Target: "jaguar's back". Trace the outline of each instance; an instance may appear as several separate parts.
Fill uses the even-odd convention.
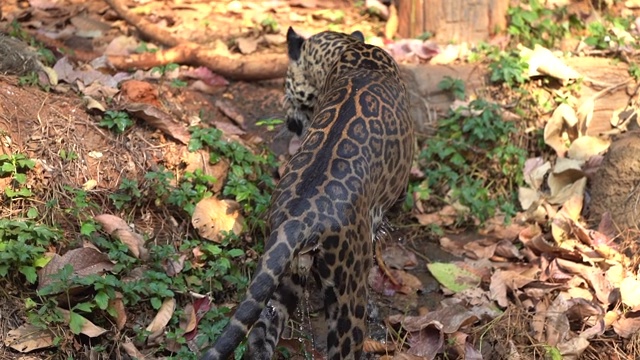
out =
[[[395,62],[384,50],[364,43],[359,32],[350,35],[332,32],[322,32],[305,41],[290,28],[287,35],[290,64],[286,86],[287,127],[304,137],[300,148],[286,165],[284,174],[272,196],[269,218],[271,233],[246,297],[237,309],[230,323],[203,359],[227,359],[250,330],[247,355],[251,359],[270,359],[287,319],[294,311],[303,293],[304,283],[309,269],[321,285],[328,329],[327,350],[329,359],[357,359],[361,354],[366,330],[367,276],[373,261],[373,238],[385,212],[405,191],[413,155],[413,125],[408,113],[407,97]]]

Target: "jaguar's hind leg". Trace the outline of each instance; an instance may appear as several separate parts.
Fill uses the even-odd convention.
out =
[[[289,277],[285,277],[282,281],[271,299],[263,310],[258,321],[254,324],[248,336],[246,358],[252,360],[271,360],[279,340],[287,321],[294,313],[303,295],[305,281],[303,276],[295,274]]]
[[[367,281],[368,274],[373,262],[372,257],[371,234],[363,236],[365,241],[345,241],[338,251],[325,253],[323,258],[318,261],[318,271],[321,275],[326,319],[328,329],[327,336],[327,358],[333,360],[360,360],[366,331],[367,300],[368,296]],[[330,271],[332,263],[334,268]],[[339,263],[337,267],[334,262]],[[368,230],[362,233],[367,234]]]

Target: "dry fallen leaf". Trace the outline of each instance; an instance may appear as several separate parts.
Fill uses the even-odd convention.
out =
[[[70,250],[62,256],[56,254],[39,272],[39,277],[38,289],[40,290],[46,286],[50,285],[54,280],[53,276],[59,272],[65,265],[71,265],[74,270],[74,274],[78,276],[83,277],[96,274],[101,275],[113,269],[114,265],[109,259],[108,255],[90,247],[86,247]]]
[[[627,276],[622,281],[620,285],[620,293],[622,302],[629,307],[634,308],[640,305],[640,282],[637,278],[633,277]]]
[[[598,137],[590,136],[582,136],[572,142],[568,150],[568,157],[573,159],[580,160],[588,160],[590,157],[598,155],[606,151],[609,147],[612,142],[608,139],[603,139]]]
[[[259,39],[255,38],[237,38],[236,41],[238,48],[243,55],[247,55],[252,53],[256,51],[258,46]]]
[[[151,126],[158,129],[168,135],[181,142],[182,144],[187,145],[191,139],[191,135],[187,129],[186,125],[175,120],[173,116],[166,112],[155,106],[143,103],[128,103],[123,105],[123,109],[133,115],[142,119]]]
[[[175,310],[175,306],[176,302],[174,298],[166,298],[163,302],[160,308],[151,323],[147,326],[146,331],[150,332],[148,341],[153,342],[163,333],[166,326],[172,317]]]
[[[135,257],[144,260],[148,259],[149,254],[144,245],[144,239],[141,235],[134,232],[124,220],[116,216],[108,214],[101,214],[94,218],[96,222],[98,222],[109,235],[118,239],[124,243]]]
[[[93,338],[101,335],[107,332],[107,330],[94,324],[90,321],[82,316],[76,313],[73,314],[76,316],[80,316],[83,320],[82,326],[80,332],[80,333]],[[56,309],[62,314],[64,319],[69,323],[71,314],[68,310],[60,308]]]
[[[142,354],[136,347],[131,340],[127,339],[125,339],[125,340],[121,345],[127,355],[128,354],[131,358],[135,359],[142,360],[146,359],[145,355]]]
[[[126,324],[127,318],[126,312],[123,300],[123,295],[119,292],[115,292],[116,297],[109,300],[109,307],[115,311],[115,318],[116,326],[118,330],[122,330]]]
[[[213,197],[203,199],[196,204],[192,217],[192,224],[203,238],[216,242],[221,242],[223,236],[222,232],[232,232],[238,235],[242,232],[244,219],[240,211],[240,205],[234,201],[225,199],[221,200]]]
[[[198,321],[196,317],[196,313],[193,305],[189,303],[184,307],[182,315],[180,317],[179,323],[180,329],[184,330],[185,333],[188,333],[192,331],[196,328]]]
[[[30,352],[34,350],[46,348],[53,346],[53,342],[55,335],[50,329],[43,329],[27,323],[15,329],[8,331],[4,340],[4,345],[22,353]]]

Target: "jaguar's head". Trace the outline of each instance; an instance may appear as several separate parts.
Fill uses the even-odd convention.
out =
[[[319,33],[306,40],[289,27],[287,34],[287,41],[289,64],[285,82],[285,93],[284,106],[286,114],[286,123],[289,130],[301,136],[310,125],[318,97],[327,75],[341,54],[349,44],[356,42],[364,42],[364,36],[360,31],[356,31],[351,34],[346,34],[328,31]]]

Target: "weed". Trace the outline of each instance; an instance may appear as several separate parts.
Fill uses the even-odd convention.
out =
[[[73,150],[67,151],[64,149],[60,149],[58,153],[58,154],[63,161],[68,162],[78,159],[78,154],[74,151]]]
[[[274,34],[279,32],[279,25],[277,21],[273,16],[269,14],[260,22],[260,24],[264,31],[268,33],[274,33]]]
[[[118,189],[118,191],[111,194],[109,196],[115,207],[119,210],[123,209],[125,205],[135,205],[142,197],[142,193],[139,187],[137,180],[132,180],[125,178],[123,178]]]
[[[37,269],[45,265],[49,260],[43,255],[47,249],[58,241],[61,235],[59,231],[37,223],[31,220],[27,220],[21,219],[17,220],[5,219],[0,219],[0,277],[6,277],[11,269],[16,269],[22,274],[29,284],[34,284],[37,279]]]
[[[230,161],[230,169],[226,184],[223,190],[223,195],[232,196],[242,205],[244,210],[249,216],[249,222],[262,229],[266,226],[261,216],[265,213],[269,205],[270,194],[275,185],[272,176],[265,170],[276,167],[276,157],[271,153],[257,155],[237,142],[229,142],[222,139],[222,133],[219,129],[209,128],[203,129],[197,128],[192,130],[192,137],[188,147],[191,152],[206,146],[210,149],[210,162],[217,163],[222,156]]]
[[[515,209],[502,205],[514,202],[514,191],[523,180],[521,171],[527,152],[513,144],[513,138],[517,130],[513,123],[502,120],[498,106],[479,99],[471,102],[468,106],[450,112],[448,116],[441,121],[436,135],[428,140],[419,157],[420,164],[429,169],[426,180],[420,184],[413,184],[411,189],[418,192],[421,196],[428,196],[433,193],[450,194],[452,203],[457,201],[470,209],[470,213],[482,222],[492,216],[498,206],[508,215],[513,215]]]
[[[434,34],[428,31],[425,31],[416,38],[423,41],[424,41],[429,39],[433,37]]]
[[[24,86],[39,87],[42,91],[48,92],[51,90],[51,86],[47,81],[41,82],[39,73],[35,71],[31,71],[25,75],[20,76],[18,79],[18,86]]]
[[[636,82],[640,81],[640,67],[637,63],[633,62],[629,64],[629,70],[628,68],[629,75],[633,77]]]
[[[258,126],[264,126],[268,131],[272,131],[276,128],[274,127],[281,124],[284,122],[282,119],[274,118],[268,118],[270,119],[265,119],[257,121],[256,124]]]
[[[537,45],[541,45],[548,48],[556,47],[556,43],[566,37],[573,30],[582,28],[581,21],[574,15],[569,15],[566,6],[561,7],[554,9],[549,9],[542,3],[537,0],[529,0],[527,4],[519,3],[518,7],[510,7],[507,13],[509,17],[509,25],[507,30],[512,36],[513,43],[521,43],[525,46],[530,47]]]
[[[24,197],[28,197],[32,195],[31,190],[27,188],[26,184],[27,178],[26,171],[33,169],[35,165],[35,161],[19,153],[14,154],[0,154],[0,177],[12,177],[12,186],[4,188],[5,195],[9,198]]]
[[[110,130],[114,130],[119,133],[125,132],[129,127],[133,126],[134,123],[126,112],[120,111],[106,111],[99,125],[100,126],[108,128]]]
[[[526,81],[526,70],[528,66],[527,62],[518,55],[514,53],[502,51],[498,51],[493,53],[489,53],[488,56],[490,60],[489,66],[490,72],[490,80],[495,83],[503,83],[509,87],[513,87],[522,84]]]
[[[600,50],[606,50],[625,45],[627,43],[635,44],[635,40],[630,38],[623,38],[617,35],[630,28],[630,22],[628,19],[620,18],[613,18],[602,21],[595,21],[588,24],[587,29],[588,36],[584,37],[584,42],[588,45]]]
[[[464,100],[465,96],[465,87],[464,82],[460,79],[455,79],[449,76],[445,76],[438,84],[438,89],[445,91],[450,91],[456,99]]]

